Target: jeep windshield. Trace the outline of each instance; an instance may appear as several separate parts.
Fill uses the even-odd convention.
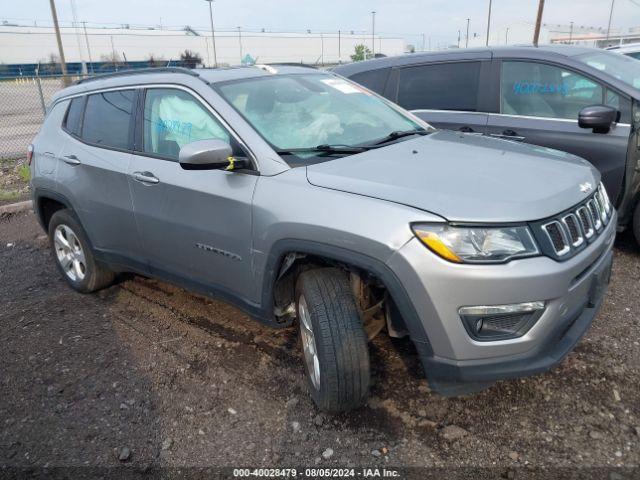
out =
[[[640,61],[631,57],[617,53],[607,52],[596,52],[592,53],[576,55],[574,58],[590,66],[608,74],[637,89],[640,89]]]
[[[221,84],[217,88],[220,93],[292,167],[319,162],[340,156],[350,155],[398,141],[429,133],[431,129],[427,124],[411,117],[389,102],[359,86],[336,76],[319,73],[305,74],[278,75],[238,80]]]

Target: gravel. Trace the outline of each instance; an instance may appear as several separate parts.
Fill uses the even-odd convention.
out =
[[[47,250],[47,241],[30,212],[0,219],[0,340],[0,465],[24,469],[55,465],[110,467],[125,464],[127,468],[233,466],[372,466],[427,466],[461,473],[461,467],[493,468],[491,478],[522,478],[520,468],[636,467],[640,462],[640,403],[638,399],[640,380],[640,251],[625,234],[617,241],[612,281],[602,312],[571,355],[551,372],[528,378],[501,382],[486,391],[460,398],[445,398],[430,392],[411,342],[379,336],[371,343],[372,387],[369,405],[348,414],[330,415],[319,412],[310,400],[295,329],[271,330],[224,303],[199,297],[162,282],[126,275],[113,287],[88,296],[73,292],[60,277]],[[294,421],[301,426],[294,434]]]

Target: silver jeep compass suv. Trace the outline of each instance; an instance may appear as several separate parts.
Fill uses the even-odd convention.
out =
[[[366,400],[371,379],[367,341],[383,331],[394,337],[411,336],[432,389],[445,395],[465,394],[485,388],[498,380],[543,372],[562,360],[588,328],[600,306],[610,274],[616,217],[596,169],[580,158],[554,150],[457,132],[439,131],[386,100],[338,75],[301,67],[261,66],[210,70],[160,69],[112,74],[83,81],[58,93],[30,149],[34,208],[49,237],[57,267],[71,286],[82,293],[108,286],[118,272],[133,272],[166,280],[196,292],[226,299],[258,320],[275,327],[298,326],[311,395],[319,407],[333,412],[356,407]]]

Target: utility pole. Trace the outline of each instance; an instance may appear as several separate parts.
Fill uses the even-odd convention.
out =
[[[212,41],[213,49],[214,63],[214,67],[217,68],[218,67],[217,60],[216,50],[215,35],[213,18],[212,9],[212,4],[214,0],[206,0],[209,4],[210,18],[210,22]]]
[[[540,30],[544,7],[544,4],[545,0],[539,0],[539,2],[535,27],[533,41],[534,46],[538,46]]]
[[[426,46],[426,36],[423,32],[422,37],[422,50],[424,53]]]
[[[614,12],[614,6],[615,0],[612,0],[611,3],[610,13],[609,18],[607,31],[606,36],[606,41],[608,41],[610,36],[610,32],[612,20],[613,10]]]
[[[58,21],[56,9],[54,0],[50,0],[50,5],[54,26],[59,53],[60,59],[61,69],[63,76],[63,82],[65,85],[69,85],[69,80],[67,76],[67,70],[63,47],[61,37]]]
[[[466,41],[465,48],[468,48],[469,38],[469,32],[470,18],[467,18],[466,35]]]
[[[237,27],[238,31],[239,46],[240,54],[240,64],[242,64],[243,55],[242,48],[242,41],[241,30],[241,26],[239,26]]]
[[[457,47],[460,48],[461,34],[461,30],[458,30],[458,36],[457,43]]]
[[[341,30],[338,30],[338,63],[341,64]]]
[[[491,18],[492,0],[489,0],[489,5],[488,16],[487,25],[486,42],[486,46],[490,45],[489,44],[489,38],[490,30]]]
[[[86,25],[86,21],[81,22],[83,25],[85,39],[87,50],[91,72],[94,73],[94,67],[93,67],[91,54],[90,45],[87,33]]]
[[[506,28],[505,37],[505,45],[508,45],[508,41],[509,27]]]
[[[376,12],[374,11],[371,12],[372,16],[372,57],[375,58],[375,16]]]
[[[573,27],[574,23],[575,22],[571,21],[570,24],[569,40],[569,44],[573,43],[572,42]]]

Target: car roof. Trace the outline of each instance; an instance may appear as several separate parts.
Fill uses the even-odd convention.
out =
[[[540,46],[526,45],[460,49],[456,48],[434,52],[415,53],[351,63],[332,68],[333,71],[345,76],[350,76],[358,73],[375,69],[433,61],[486,58],[499,57],[524,56],[528,57],[533,56],[540,59],[549,58],[556,58],[560,56],[569,57],[601,50],[595,48],[569,45],[553,44]]]
[[[209,84],[214,84],[228,81],[277,75],[313,73],[323,73],[313,67],[301,65],[279,64],[261,65],[215,68],[189,69],[178,67],[135,69],[98,75],[79,80],[74,84],[57,92],[52,99],[53,104],[61,98],[90,92],[96,90],[157,83],[176,83],[176,79],[180,77],[187,82],[196,79]]]

